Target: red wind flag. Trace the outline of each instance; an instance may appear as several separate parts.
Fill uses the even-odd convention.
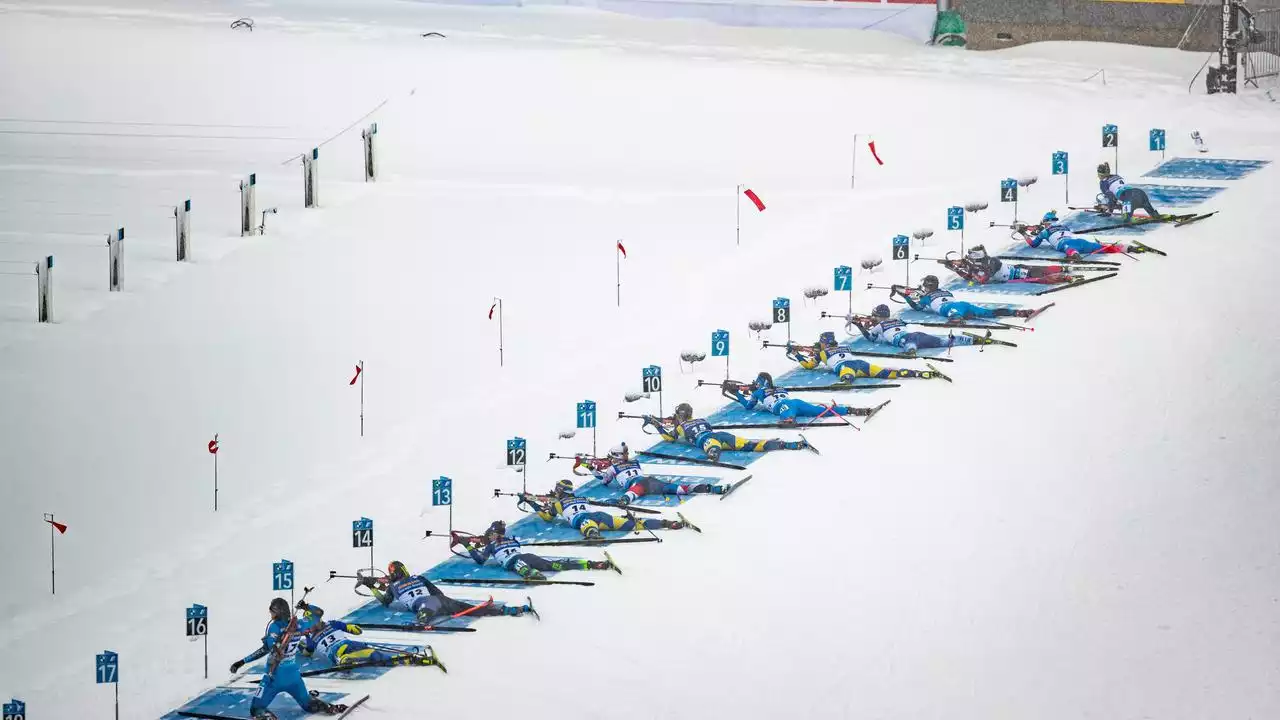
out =
[[[497,306],[497,302],[494,302],[491,307],[488,313],[488,319],[493,320],[494,311]]]
[[[876,149],[875,145],[875,141],[869,141],[868,146],[874,158],[879,165],[883,166],[884,163],[879,156]]]
[[[627,253],[625,248],[621,242],[622,241],[617,241],[617,249],[622,253],[622,257],[625,258],[627,257]]]
[[[216,455],[219,450],[219,442],[216,434],[214,438],[208,442],[208,453]]]
[[[746,189],[744,193],[755,205],[759,211],[764,211],[766,207],[763,202],[754,191],[750,189]]]
[[[54,521],[47,513],[44,521],[48,523],[60,533],[58,534],[65,534],[68,528],[67,525]]]
[[[359,378],[362,372],[362,364],[357,364],[355,367],[355,373],[353,377],[349,382],[349,386],[355,385]]]

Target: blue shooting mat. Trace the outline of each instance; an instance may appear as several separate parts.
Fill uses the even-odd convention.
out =
[[[1143,177],[1216,180],[1238,180],[1269,164],[1268,160],[1242,160],[1211,158],[1171,158],[1147,173]]]
[[[351,680],[373,679],[379,677],[392,669],[388,666],[360,666],[343,671],[327,673],[320,677],[328,679]],[[334,666],[327,657],[320,656],[306,657],[298,655],[299,665],[302,672],[326,669]],[[365,644],[377,645],[381,649],[391,652],[418,653],[425,650],[425,646],[415,645],[402,645],[386,643],[375,643],[369,642]],[[259,673],[266,673],[266,662],[258,662],[248,668],[248,672]],[[357,637],[355,641],[364,642],[361,638]],[[410,613],[410,619],[406,622],[413,622]]]
[[[575,490],[575,494],[590,500],[599,501],[612,501],[622,496],[626,489],[616,485],[607,487],[598,479],[593,478],[588,482]],[[645,495],[632,502],[633,506],[657,508],[678,506],[696,495],[677,496],[673,495]],[[679,484],[695,484],[709,482],[714,484],[721,479],[717,476],[701,476],[658,474],[645,473],[645,477],[651,478],[660,482]],[[640,462],[647,463],[643,456],[639,456]],[[714,466],[707,466],[709,470]]]
[[[824,387],[839,384],[837,375],[824,367],[812,369],[797,367],[774,379],[776,385],[803,387]],[[853,390],[870,391],[887,384],[896,384],[894,380],[858,378],[847,389],[833,390],[822,392],[846,392]],[[882,361],[893,359],[870,358],[863,358],[870,363],[880,365]]]
[[[162,716],[159,720],[190,720],[177,713],[186,711],[231,718],[249,718],[250,703],[257,692],[257,688],[237,688],[217,687],[202,694],[181,707]],[[300,708],[291,696],[281,692],[268,708],[282,720],[297,720],[314,717]],[[354,701],[357,697],[345,693],[319,692],[318,697],[326,702],[337,703],[348,697]]]
[[[890,345],[871,342],[862,336],[858,336],[841,343],[842,346],[855,351],[885,353],[903,353],[900,348]],[[947,355],[950,348],[925,348],[918,351],[915,359],[937,357]],[[862,359],[879,364],[886,362],[896,362],[898,358],[876,358],[868,357]],[[927,328],[919,332],[934,331],[928,333],[944,338],[948,337],[945,332],[935,332],[946,328]],[[905,356],[901,360],[907,360],[914,359]],[[966,350],[969,346],[956,346]]]
[[[376,600],[372,600],[364,605],[352,611],[340,619],[344,622],[357,625],[366,624],[413,624],[417,622],[414,613],[407,611],[390,609]],[[447,627],[466,627],[478,618],[471,615],[440,622],[438,626]],[[488,598],[455,598],[470,604],[480,604]],[[504,576],[510,577],[509,573],[503,572]],[[468,562],[474,566],[474,562]]]
[[[428,577],[434,581],[442,578],[457,579],[513,581],[510,585],[485,582],[482,587],[513,588],[526,586],[517,574],[491,563],[481,566],[468,559],[454,556],[432,567],[428,572]],[[526,550],[532,554],[536,554],[552,561],[577,559],[558,555],[546,555],[538,551],[543,548],[533,547]],[[560,539],[582,540],[582,535],[563,523],[557,523],[569,531],[571,535]],[[517,531],[518,523],[511,526],[511,533],[527,540],[525,533]],[[591,557],[591,559],[604,559],[593,553],[579,557]],[[544,574],[549,577],[560,574],[553,571],[545,571]],[[450,625],[464,618],[457,618],[441,625]],[[548,525],[537,518],[533,518],[538,524]],[[503,605],[495,601],[495,606]],[[550,539],[541,536],[537,539]],[[466,601],[474,604],[478,601]],[[527,517],[519,522],[526,522]],[[561,553],[564,548],[557,548]]]
[[[1188,208],[1200,205],[1221,192],[1226,188],[1209,186],[1159,185],[1143,184],[1136,184],[1129,186],[1145,190],[1153,204],[1163,213],[1166,207]]]

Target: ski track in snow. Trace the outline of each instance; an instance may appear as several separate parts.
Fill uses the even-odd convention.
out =
[[[1280,711],[1277,541],[1280,333],[1268,303],[1269,209],[1277,190],[1276,106],[1256,97],[1188,97],[1184,87],[1202,55],[1066,42],[981,54],[921,48],[879,33],[767,31],[569,11],[284,0],[230,5],[124,0],[117,4],[0,2],[0,260],[19,263],[56,253],[56,325],[34,324],[34,278],[0,275],[0,468],[3,472],[0,696],[24,698],[33,718],[106,714],[111,690],[90,682],[95,652],[120,651],[122,716],[157,717],[226,678],[223,668],[255,647],[265,621],[271,562],[288,557],[316,602],[336,617],[364,602],[324,573],[367,564],[368,551],[350,548],[350,521],[374,518],[378,565],[397,557],[420,571],[448,557],[423,529],[445,530],[445,509],[429,507],[431,477],[455,478],[455,528],[518,516],[492,489],[517,490],[520,477],[500,468],[507,437],[529,438],[529,488],[542,491],[569,470],[540,456],[590,450],[586,433],[557,441],[581,399],[599,402],[601,451],[619,440],[646,448],[636,423],[608,418],[657,409],[655,401],[621,402],[647,364],[664,366],[664,410],[684,400],[709,415],[724,399],[694,382],[724,377],[719,357],[682,374],[678,352],[706,348],[712,329],[730,329],[734,378],[791,369],[778,350],[763,350],[746,329],[778,295],[791,297],[798,342],[843,324],[818,317],[848,309],[844,292],[806,303],[799,294],[919,226],[937,229],[920,254],[957,248],[944,208],[978,198],[992,206],[970,220],[965,241],[1003,248],[1013,207],[995,202],[1000,178],[1039,173],[1018,209],[1023,220],[1066,205],[1049,154],[1071,151],[1070,204],[1088,204],[1102,123],[1121,126],[1120,171],[1134,181],[1159,162],[1146,149],[1146,130],[1167,127],[1171,157],[1193,155],[1189,131],[1203,132],[1214,156],[1274,161],[1241,181],[1141,179],[1143,183],[1227,188],[1206,203],[1214,219],[1142,235],[1171,256],[1127,260],[1118,279],[1063,293],[1015,348],[955,349],[951,384],[917,381],[847,401],[894,400],[863,430],[813,430],[823,456],[784,452],[751,465],[755,480],[725,503],[696,498],[681,508],[708,532],[612,550],[627,574],[591,573],[597,587],[536,589],[542,620],[481,619],[474,635],[428,637],[451,673],[398,668],[371,682],[316,681],[313,688],[370,692],[364,715],[563,715],[562,688],[609,717],[778,716],[914,718],[1273,717]],[[303,212],[296,154],[329,138],[379,102],[380,182],[362,184],[358,127],[321,149],[321,209]],[[236,235],[237,181],[258,173],[258,208],[279,207],[261,238]],[[210,678],[179,620],[192,602],[210,607]],[[125,292],[107,294],[105,233],[127,227]],[[172,206],[191,197],[194,262],[173,263]],[[880,272],[855,274],[855,311],[884,301],[863,285],[901,281],[904,266],[887,260]],[[873,135],[886,166],[859,156],[857,192],[848,192],[852,134]],[[57,539],[58,595],[48,596],[47,511],[71,528]],[[757,190],[769,210],[742,209],[742,246],[733,245],[736,185]],[[356,360],[366,361],[366,438],[358,437],[357,392],[345,384]],[[505,367],[498,368],[497,327],[483,317],[494,296],[503,297]],[[213,514],[209,438],[221,434],[219,512]],[[615,307],[614,246],[623,239],[622,307]],[[251,35],[226,27],[240,15],[258,21]],[[1080,82],[1105,63],[1109,85]],[[1065,112],[1029,111],[1041,99]]]

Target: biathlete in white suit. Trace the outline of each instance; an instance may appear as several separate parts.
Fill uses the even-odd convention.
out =
[[[939,287],[939,279],[933,275],[927,275],[922,280],[919,289],[901,285],[891,285],[891,293],[901,296],[912,309],[923,312],[933,313],[956,323],[975,318],[1016,317],[1024,318],[1031,317],[1034,313],[1032,309],[990,308],[955,299],[952,293]]]
[[[625,491],[617,500],[618,504],[627,505],[639,498],[648,495],[670,495],[681,496],[693,494],[724,494],[729,486],[706,483],[674,483],[666,482],[645,475],[639,463],[630,458],[629,449],[624,442],[610,449],[609,454],[610,465],[600,470],[593,471],[593,475],[607,487],[615,485]]]
[[[857,328],[866,339],[874,343],[890,345],[901,350],[906,354],[913,355],[920,349],[947,348],[955,346],[966,346],[978,344],[989,344],[985,338],[963,335],[940,336],[921,332],[908,332],[907,323],[897,318],[890,318],[890,311],[887,305],[881,304],[874,309],[871,316],[852,316],[849,323]]]

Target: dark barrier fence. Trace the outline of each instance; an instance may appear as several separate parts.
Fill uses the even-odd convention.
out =
[[[1275,83],[1280,74],[1280,8],[1266,8],[1247,12],[1242,27],[1243,36],[1246,41],[1241,59],[1243,73],[1241,82],[1258,87],[1259,81],[1270,78],[1270,82]]]

